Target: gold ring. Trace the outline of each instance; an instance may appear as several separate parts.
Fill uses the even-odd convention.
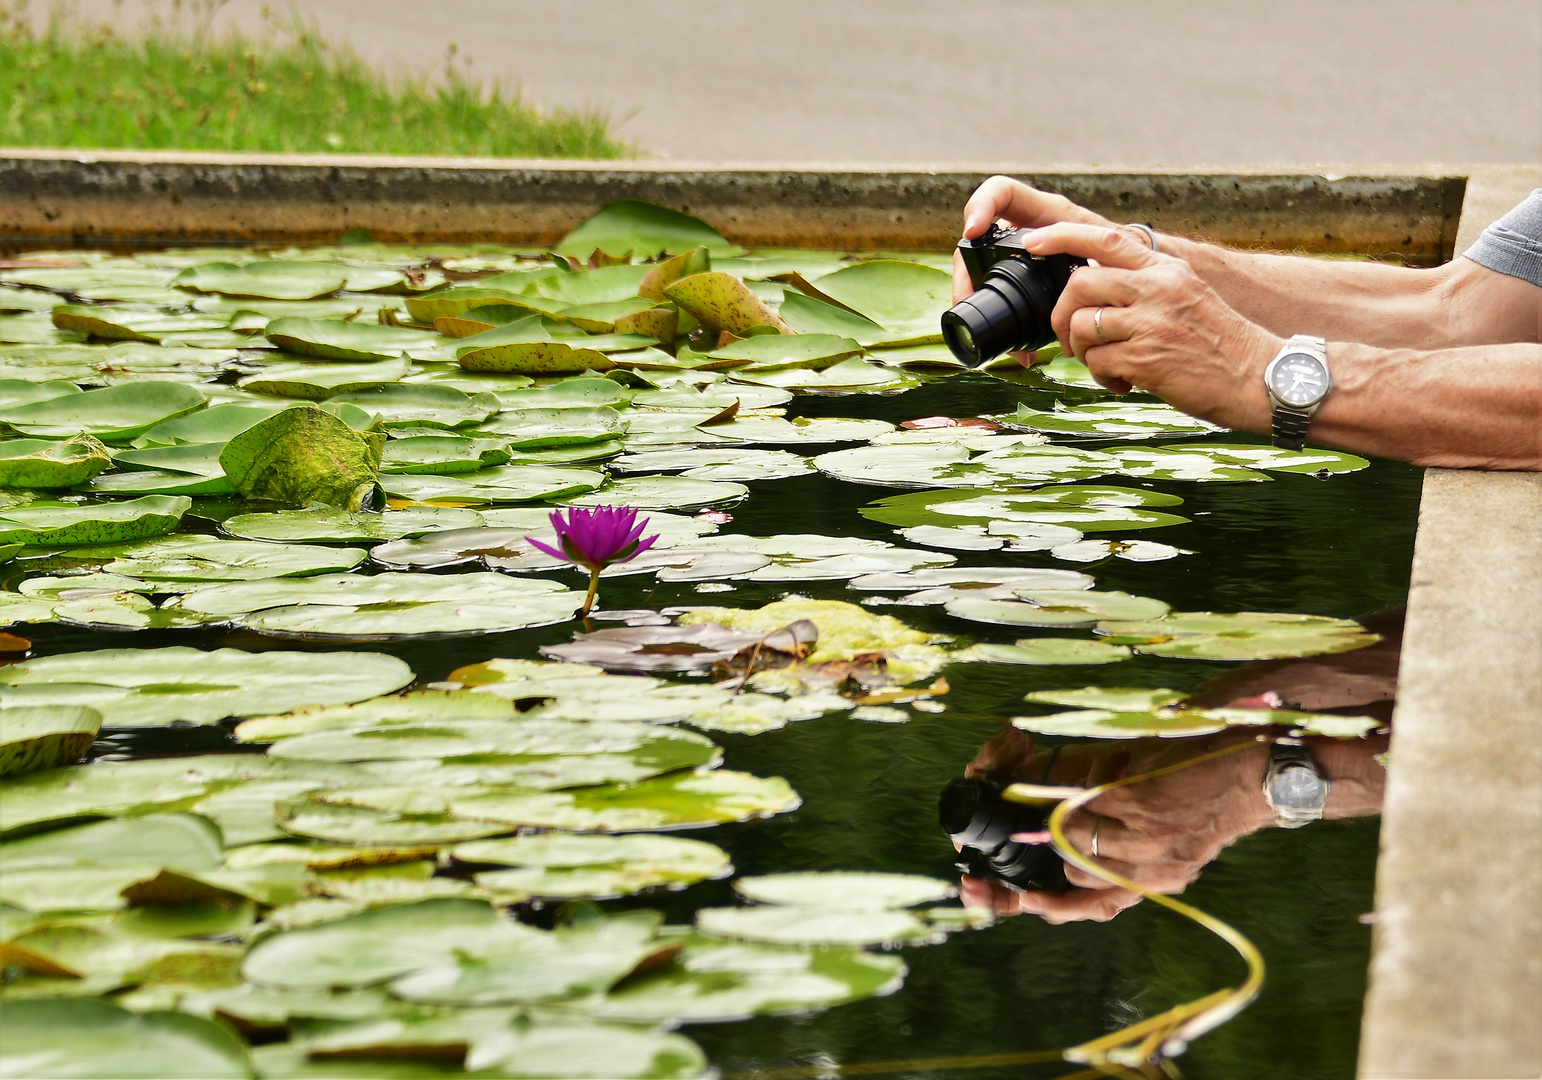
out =
[[[1090,846],[1090,854],[1095,858],[1099,857],[1099,847],[1098,843],[1101,826],[1105,819],[1101,816],[1097,818],[1092,831]]]
[[[1099,340],[1105,343],[1110,342],[1103,330],[1101,323],[1104,308],[1100,307],[1096,309],[1093,319],[1094,328]]]

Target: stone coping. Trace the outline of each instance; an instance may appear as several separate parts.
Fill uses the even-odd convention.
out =
[[[313,243],[334,241],[348,229],[362,228],[380,241],[548,245],[612,198],[638,197],[694,213],[741,245],[907,251],[948,250],[956,240],[962,206],[977,184],[995,172],[1008,172],[1121,220],[1145,220],[1160,228],[1243,247],[1398,256],[1414,264],[1435,264],[1451,257],[1465,184],[1462,170],[1431,167],[1409,170],[1349,166],[1297,171],[1237,168],[1131,170],[1068,166],[894,168],[850,167],[703,166],[652,162],[591,162],[106,151],[0,150],[0,248],[77,246],[144,247],[198,244]]]

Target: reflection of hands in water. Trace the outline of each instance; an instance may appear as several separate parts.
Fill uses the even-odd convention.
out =
[[[987,742],[965,769],[965,776],[1008,775],[1030,783],[1090,787],[1190,760],[1233,746],[1231,753],[1105,793],[1066,820],[1066,837],[1080,852],[1089,853],[1096,826],[1099,864],[1157,893],[1181,893],[1226,846],[1276,820],[1262,792],[1269,752],[1257,729],[1238,729],[1194,739],[1149,739],[1070,746],[1059,752],[1038,749],[1017,729],[1008,729]],[[1388,636],[1379,646],[1346,654],[1240,668],[1196,692],[1190,701],[1207,708],[1271,694],[1314,710],[1352,707],[1351,712],[1373,712],[1363,706],[1391,696],[1395,687],[1398,626],[1375,627]],[[964,876],[960,889],[966,905],[989,907],[999,916],[1036,912],[1051,923],[1085,920],[1105,921],[1141,900],[1139,895],[1067,864],[1067,892],[1020,891],[1000,881]],[[1379,812],[1385,772],[1374,756],[1386,750],[1386,736],[1347,741],[1306,739],[1318,769],[1332,782],[1324,817],[1347,817]],[[1020,834],[1013,839],[1047,841],[1047,836]]]

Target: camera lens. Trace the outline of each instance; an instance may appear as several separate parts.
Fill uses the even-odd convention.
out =
[[[1036,349],[1051,342],[1056,336],[1049,318],[1074,266],[1082,262],[1062,255],[1039,258],[1005,258],[990,269],[977,291],[941,316],[942,336],[952,352],[963,363],[975,367],[1005,352]]]
[[[962,846],[960,868],[974,876],[997,878],[1021,888],[1060,891],[1067,887],[1063,864],[1052,847],[1011,841],[1013,832],[1035,831],[1043,826],[1043,811],[1001,799],[999,785],[982,778],[955,778],[941,793],[938,806],[939,823],[949,838]]]

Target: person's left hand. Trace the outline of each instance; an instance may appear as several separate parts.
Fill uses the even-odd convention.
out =
[[[1233,311],[1182,259],[1152,251],[1144,242],[1115,228],[1064,222],[1041,227],[1026,240],[1032,254],[1068,253],[1098,262],[1074,272],[1053,312],[1052,322],[1064,350],[1082,360],[1101,384],[1120,393],[1135,387],[1154,394],[1187,413],[1230,428],[1267,431],[1271,416],[1261,374],[1283,341]]]

